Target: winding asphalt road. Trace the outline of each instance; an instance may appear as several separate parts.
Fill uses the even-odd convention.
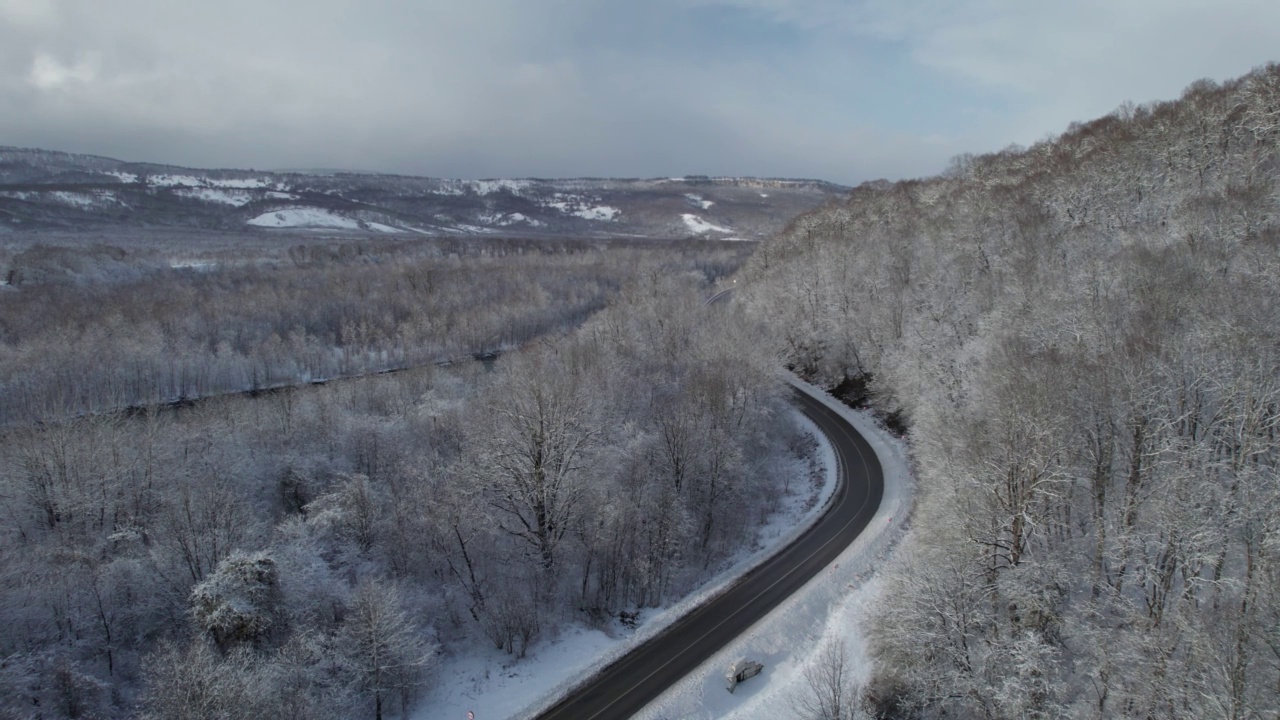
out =
[[[828,436],[839,463],[839,485],[833,503],[816,524],[789,545],[738,581],[732,588],[674,623],[671,627],[607,667],[556,706],[539,716],[539,720],[608,720],[630,717],[748,628],[831,563],[864,530],[878,510],[883,493],[883,472],[874,452],[865,439],[842,417],[798,388],[795,400],[803,412]]]

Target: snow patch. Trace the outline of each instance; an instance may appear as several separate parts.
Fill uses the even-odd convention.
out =
[[[240,207],[252,202],[253,196],[245,191],[235,191],[207,188],[183,188],[174,191],[176,195],[203,201]]]
[[[330,211],[317,208],[303,207],[291,207],[258,215],[246,223],[258,227],[276,228],[309,227],[332,228],[355,230],[361,229],[357,221]]]
[[[277,186],[273,185],[266,180],[261,178],[247,178],[215,179],[205,178],[205,182],[212,187],[223,188],[246,189],[260,189]]]
[[[156,174],[147,176],[146,181],[149,186],[154,187],[193,187],[201,185],[202,179],[194,176],[182,175]]]
[[[479,216],[479,220],[485,224],[506,227],[520,223],[524,223],[532,227],[542,227],[544,223],[518,212],[506,214],[501,213],[491,214],[487,214]]]
[[[127,206],[113,191],[95,190],[93,191],[6,191],[0,192],[0,196],[20,200],[47,200],[82,209],[111,206]]]
[[[728,233],[733,232],[728,228],[718,226],[708,222],[700,217],[696,215],[686,213],[681,216],[686,226],[691,233],[696,234],[704,234],[709,232]]]
[[[460,223],[454,226],[452,230],[466,234],[489,234],[495,232],[490,228]]]
[[[129,173],[118,171],[112,171],[104,173],[104,174],[118,179],[121,183],[130,184],[138,183],[139,177],[137,174]]]
[[[605,205],[593,205],[579,197],[557,193],[554,201],[547,202],[546,206],[554,208],[562,213],[589,220],[606,221],[613,221],[622,213],[619,209]]]
[[[762,198],[767,198],[770,196],[766,193],[759,193],[759,196]]]
[[[534,227],[540,227],[544,225],[541,221],[528,217],[521,213],[516,212],[508,215],[498,224],[506,226],[518,223],[525,223]]]
[[[507,191],[514,195],[520,195],[522,191],[532,186],[533,182],[526,180],[513,180],[500,179],[496,180],[484,180],[470,181],[469,184],[476,194],[483,195],[487,195],[502,191]]]
[[[582,208],[572,213],[579,217],[590,220],[614,221],[620,213],[619,209],[609,206],[596,206],[594,207]]]
[[[261,178],[243,178],[215,179],[204,176],[165,174],[147,175],[147,184],[152,187],[206,187],[226,189],[262,189],[275,186]]]
[[[446,196],[460,196],[466,193],[456,182],[449,182],[429,192],[432,194]]]
[[[95,196],[87,193],[77,192],[56,191],[47,194],[49,198],[61,203],[82,208],[89,208],[99,204]]]
[[[207,271],[217,267],[218,263],[210,260],[198,259],[173,259],[169,261],[169,266],[174,269],[188,269],[198,271]]]
[[[694,194],[686,194],[684,197],[692,204],[704,210],[709,209],[715,204],[713,201],[705,200],[702,196]]]

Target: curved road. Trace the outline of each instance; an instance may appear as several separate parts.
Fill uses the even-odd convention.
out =
[[[680,619],[670,627],[600,672],[563,701],[540,716],[538,720],[601,720],[630,717],[744,631],[827,566],[863,531],[877,511],[883,494],[883,471],[870,445],[845,419],[798,388],[795,393],[798,406],[828,437],[837,455],[840,482],[834,502],[816,524],[785,548],[743,577],[729,590]]]

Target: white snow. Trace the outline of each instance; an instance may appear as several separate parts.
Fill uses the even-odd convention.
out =
[[[50,198],[62,203],[74,206],[85,208],[92,207],[99,204],[94,196],[87,193],[77,192],[56,191],[47,194]]]
[[[146,177],[148,185],[154,187],[207,187],[227,189],[261,189],[274,186],[262,178],[243,178],[215,179],[204,176],[165,174],[157,174]]]
[[[177,195],[204,201],[240,207],[253,201],[253,196],[245,191],[226,190],[207,188],[183,188],[174,191]]]
[[[444,181],[446,183],[434,190],[430,191],[432,194],[448,196],[460,196],[464,194],[463,188],[455,181]]]
[[[83,209],[107,206],[127,206],[112,191],[100,190],[95,190],[90,192],[70,191],[8,191],[0,192],[0,196],[23,200],[48,200]]]
[[[619,209],[607,205],[592,206],[577,198],[561,199],[546,203],[547,206],[554,208],[563,213],[590,220],[614,221],[621,212]],[[558,198],[564,198],[564,195],[557,195]]]
[[[506,218],[498,223],[502,225],[509,225],[517,223],[525,223],[534,227],[540,227],[544,225],[541,221],[526,216],[518,212],[507,215]]]
[[[242,178],[218,179],[204,178],[204,181],[211,187],[223,188],[246,189],[260,189],[274,186],[266,180],[261,178]]]
[[[579,217],[590,220],[596,220],[613,221],[620,213],[619,209],[609,206],[597,206],[593,207],[582,208],[572,213]]]
[[[730,229],[712,224],[696,215],[686,213],[681,215],[684,222],[689,231],[695,234],[704,234],[709,232],[732,233]]]
[[[138,175],[119,171],[110,171],[103,174],[114,177],[121,181],[122,183],[131,184],[138,182]]]
[[[169,264],[172,269],[190,269],[198,271],[206,271],[217,267],[218,263],[212,260],[198,259],[172,259]]]
[[[268,191],[264,195],[270,199],[297,200],[298,196],[290,193],[273,191]]]
[[[522,180],[513,180],[500,179],[496,180],[484,180],[470,181],[471,188],[479,195],[487,195],[504,190],[518,196],[522,191],[533,185],[532,181]]]
[[[203,178],[199,178],[194,176],[161,174],[149,175],[147,178],[147,185],[154,187],[193,187],[201,185]]]
[[[759,196],[762,198],[767,198],[770,196],[766,193],[759,193]]]
[[[358,230],[360,226],[356,220],[323,209],[307,207],[292,207],[261,214],[248,221],[249,225],[272,228],[301,227],[313,227]]]
[[[506,227],[519,223],[524,223],[534,227],[540,227],[545,224],[518,212],[506,214],[498,213],[480,215],[478,219],[485,224]]]
[[[248,221],[249,225],[270,228],[324,228],[350,230],[371,230],[384,233],[400,233],[405,231],[401,228],[371,221],[361,221],[327,210],[311,207],[290,207],[261,214]]]
[[[510,655],[492,650],[490,646],[457,648],[444,663],[436,683],[411,716],[416,720],[457,717],[464,718],[470,709],[480,718],[530,717],[549,706],[587,676],[652,637],[702,603],[727,589],[739,578],[803,532],[821,515],[835,494],[834,457],[829,445],[820,441],[819,459],[824,466],[823,486],[816,490],[806,481],[807,464],[797,460],[789,471],[796,474],[791,484],[792,494],[781,500],[780,507],[758,531],[754,545],[743,549],[727,568],[705,583],[702,589],[669,607],[643,611],[639,627],[633,631],[613,625],[606,631],[577,626],[564,630],[557,639],[538,643],[524,660],[516,660]],[[810,421],[797,411],[796,420],[808,433],[822,437]]]
[[[686,194],[685,197],[688,201],[694,205],[699,207],[704,210],[711,208],[715,204],[713,201],[705,200],[702,196],[694,194]]]
[[[870,675],[870,665],[860,624],[871,604],[880,600],[880,583],[873,575],[903,534],[904,521],[911,511],[912,485],[905,444],[878,425],[868,413],[851,410],[820,392],[823,402],[849,420],[872,446],[884,470],[885,490],[881,506],[866,530],[826,570],[781,605],[635,716],[641,720],[677,717],[688,719],[726,718],[739,720],[796,716],[795,698],[806,691],[805,671],[822,645],[830,641],[844,643],[855,681],[862,684]],[[765,663],[763,674],[740,685],[733,694],[726,692],[723,675],[728,663],[742,655]],[[795,378],[793,384],[813,388]]]

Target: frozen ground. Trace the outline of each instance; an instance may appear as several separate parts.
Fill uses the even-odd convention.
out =
[[[903,533],[903,526],[911,508],[912,486],[904,444],[877,425],[870,415],[847,408],[827,398],[827,404],[841,412],[870,442],[885,471],[885,492],[879,511],[868,527],[825,572],[815,578],[766,617],[639,713],[638,720],[731,718],[736,720],[797,717],[796,700],[805,690],[804,671],[822,645],[829,640],[844,642],[855,679],[860,685],[868,675],[869,663],[860,624],[868,608],[879,599],[879,585],[874,574]],[[764,663],[762,674],[739,685],[733,694],[726,691],[724,675],[729,662],[744,656]]]
[[[849,419],[872,444],[885,470],[885,492],[880,511],[869,526],[832,567],[640,713],[640,718],[761,718],[794,716],[793,698],[803,684],[805,664],[828,637],[845,642],[859,682],[867,675],[865,646],[858,625],[866,607],[876,599],[877,585],[871,575],[901,535],[902,522],[910,511],[911,483],[903,444],[877,425],[869,414],[853,411],[827,398],[827,404]],[[540,644],[522,661],[484,645],[452,656],[440,670],[435,685],[412,715],[415,720],[466,718],[468,709],[480,720],[534,716],[591,673],[657,633],[738,578],[808,527],[824,510],[835,488],[835,464],[831,447],[823,439],[818,453],[826,478],[815,502],[812,492],[794,495],[760,532],[756,546],[743,554],[731,567],[709,581],[701,591],[672,607],[651,611],[635,632],[613,627],[607,632],[578,626],[565,629],[557,640]],[[742,654],[764,662],[764,674],[743,684],[731,695],[724,688],[724,666]],[[797,411],[797,422],[821,439],[815,427]],[[795,472],[804,472],[802,464],[796,463]]]
[[[789,468],[796,475],[791,483],[792,493],[783,499],[780,508],[758,532],[754,546],[745,549],[726,569],[708,581],[702,590],[667,608],[646,609],[636,630],[614,626],[605,631],[579,626],[567,627],[555,641],[539,643],[524,660],[517,660],[485,643],[452,652],[438,673],[434,685],[411,716],[416,720],[466,718],[469,709],[478,720],[496,720],[515,717],[530,717],[550,705],[595,670],[626,654],[631,648],[653,636],[711,596],[718,593],[811,525],[826,507],[835,490],[834,461],[831,449],[811,422],[797,411],[795,422],[820,440],[818,452],[824,479],[820,489],[806,481],[807,463],[797,459]]]

